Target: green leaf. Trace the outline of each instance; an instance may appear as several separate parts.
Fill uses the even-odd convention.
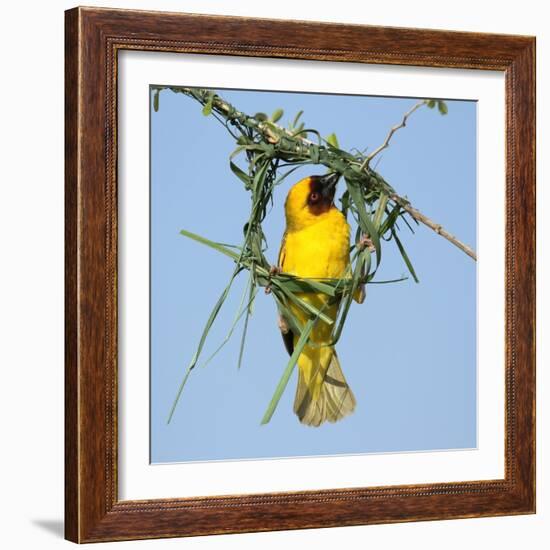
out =
[[[432,99],[430,100],[428,100],[427,103],[426,102],[428,108],[433,109],[435,107],[436,103],[436,101]]]
[[[245,144],[240,144],[231,154],[229,158],[231,160],[235,158],[237,156],[242,152],[246,150],[246,148]]]
[[[400,252],[407,267],[409,271],[416,283],[419,283],[419,280],[416,274],[413,266],[400,240],[397,235],[396,231],[392,228],[391,230],[393,238],[394,238]]]
[[[401,210],[401,206],[397,203],[385,219],[381,225],[379,232],[380,235],[384,235],[389,229],[393,227],[396,221],[400,214]]]
[[[211,94],[207,102],[204,106],[202,110],[202,114],[205,116],[209,116],[211,114],[213,107],[213,102],[214,96],[212,95]]]
[[[229,341],[239,321],[245,313],[245,309],[243,309],[244,303],[248,290],[248,281],[244,289],[234,318],[229,330],[223,340],[215,350],[205,361],[202,365],[202,368],[206,367]]]
[[[197,348],[189,364],[185,375],[179,387],[175,398],[169,413],[167,423],[170,423],[180,398],[185,385],[191,372],[195,367],[199,358],[210,330],[220,310],[228,295],[234,280],[240,271],[238,268],[233,274],[228,284],[223,291],[215,305],[210,315],[204,328]]]
[[[317,164],[319,163],[320,153],[319,147],[313,146],[315,145],[310,145],[310,151],[311,159],[313,164]]]
[[[262,426],[263,425],[267,424],[271,419],[286,387],[300,355],[308,340],[310,334],[315,324],[316,320],[314,319],[309,319],[301,332],[300,337],[287,364],[282,376],[276,388],[273,396],[261,421]]]
[[[254,118],[259,121],[264,122],[268,120],[268,118],[267,114],[262,112],[259,112],[254,115]]]
[[[327,324],[332,325],[334,321],[320,310],[315,307],[297,296],[292,292],[289,291],[285,286],[275,279],[272,280],[273,285],[278,286],[288,298],[306,312],[320,318],[322,320]]]
[[[326,140],[328,144],[335,148],[340,148],[339,143],[337,137],[335,133],[332,133],[328,136],[327,136]]]
[[[365,234],[369,236],[373,243],[376,251],[376,257],[377,267],[380,263],[381,255],[381,248],[379,235],[366,209],[365,202],[360,189],[358,185],[346,179],[347,187],[350,193],[351,198],[357,209],[361,228]]]
[[[385,280],[373,281],[369,281],[369,284],[390,284],[398,282],[402,282],[408,280],[408,277],[404,276],[402,276],[402,277],[394,279]]]
[[[222,341],[212,354],[208,357],[202,365],[202,368],[206,367],[216,356],[230,340],[238,324],[244,315],[247,314],[246,320],[247,318],[248,320],[249,308],[257,293],[257,289],[252,288],[249,297],[249,301],[245,306],[244,302],[250,286],[250,278],[249,281],[246,285],[243,292],[240,303],[230,328],[224,339]],[[240,368],[240,361],[239,366]]]
[[[289,170],[281,176],[277,178],[277,179],[274,183],[275,186],[278,185],[284,181],[289,175],[303,167],[305,163],[304,164],[300,164]]]
[[[417,220],[405,212],[406,213],[402,212],[400,213],[400,217],[405,223],[411,232],[412,233],[414,234],[415,232],[414,230],[407,219],[407,216],[409,216],[418,226],[419,224],[418,220]]]
[[[380,232],[380,228],[382,217],[386,207],[388,200],[388,196],[384,193],[380,195],[379,203],[374,217],[374,225],[379,233]]]
[[[271,116],[271,121],[274,123],[278,122],[282,117],[284,113],[283,109],[279,108],[275,110]]]
[[[253,179],[253,185],[252,187],[253,191],[253,195],[256,196],[258,192],[262,187],[268,170],[270,166],[270,162],[264,162],[256,172]]]
[[[300,110],[295,117],[292,123],[292,127],[296,127],[297,124],[302,115],[303,115],[304,111],[302,110]]]
[[[251,186],[252,181],[249,175],[247,174],[240,168],[234,163],[230,160],[230,167],[232,171],[240,180],[244,182],[247,189]]]
[[[441,115],[446,115],[448,112],[448,108],[445,102],[441,100],[440,100],[436,103],[438,103],[438,108]]]
[[[351,282],[339,313],[339,321],[336,329],[333,334],[332,346],[336,344],[340,337],[355,293],[361,282],[361,277],[369,275],[371,264],[371,255],[369,250],[365,247],[358,255],[352,275]]]
[[[281,290],[276,287],[272,290],[272,294],[278,307],[280,314],[284,317],[288,324],[291,330],[296,334],[300,334],[302,327],[301,323],[297,319],[293,312],[290,309],[288,302],[284,293],[280,291]]]
[[[250,316],[252,315],[252,308],[257,291],[256,290],[254,282],[253,274],[251,271],[250,278],[250,298],[249,303],[246,310],[246,315],[242,334],[240,344],[238,360],[237,367],[240,371],[244,354],[244,350]]]
[[[216,250],[229,257],[236,261],[240,260],[239,259],[240,255],[220,243],[215,242],[208,239],[199,235],[193,233],[186,230],[180,230],[180,234]]]
[[[293,293],[300,292],[318,293],[320,292],[328,295],[334,298],[337,294],[336,287],[339,281],[338,279],[327,280],[326,282],[312,279],[304,279],[283,273],[282,273],[273,277],[273,280],[277,280],[278,285]]]
[[[153,107],[155,112],[158,112],[159,108],[159,96],[160,90],[157,89],[153,97]]]
[[[341,210],[345,217],[347,217],[347,213],[350,205],[349,191],[346,190],[342,195],[340,201],[342,206]]]

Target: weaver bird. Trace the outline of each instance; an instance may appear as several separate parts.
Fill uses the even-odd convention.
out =
[[[349,276],[350,250],[350,228],[345,217],[333,202],[339,174],[322,175],[303,178],[290,189],[285,204],[286,227],[279,255],[278,269],[301,278],[321,279],[326,278],[341,278]],[[335,349],[331,346],[333,326],[319,318],[311,331],[309,342],[313,344],[304,347],[298,359],[298,382],[294,405],[294,411],[302,423],[311,426],[318,426],[326,421],[335,422],[352,413],[356,403],[355,398],[344,377]],[[312,305],[334,320],[337,316],[339,303],[326,304],[330,297],[322,293],[296,293],[298,297]],[[298,340],[298,335],[293,334],[286,319],[280,316],[279,325],[287,351],[291,354]],[[289,308],[303,327],[308,319],[308,314],[292,302]],[[356,294],[355,299],[362,302],[362,296]]]

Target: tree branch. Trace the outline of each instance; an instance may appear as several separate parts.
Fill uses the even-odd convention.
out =
[[[427,100],[422,100],[413,106],[403,117],[401,123],[392,127],[383,144],[376,149],[369,155],[366,157],[361,166],[361,170],[365,170],[369,165],[371,160],[382,151],[388,147],[391,139],[396,131],[406,126],[407,120],[413,113],[423,105],[427,104]]]
[[[388,146],[395,132],[406,126],[408,118],[423,105],[428,104],[429,100],[423,100],[414,105],[403,117],[401,123],[391,128],[384,142],[359,164],[357,157],[337,148],[330,148],[314,142],[299,134],[295,135],[289,130],[271,121],[260,120],[240,111],[219,96],[207,90],[186,87],[168,86],[159,86],[156,90],[167,89],[192,97],[204,105],[211,99],[213,110],[223,117],[228,123],[236,124],[259,132],[270,145],[281,147],[278,151],[300,162],[308,159],[315,164],[324,164],[329,169],[340,173],[346,178],[361,178],[365,180],[365,184],[368,189],[375,189],[387,195],[390,200],[397,204],[413,218],[426,226],[453,244],[476,261],[476,254],[471,247],[463,243],[438,224],[413,207],[408,200],[398,195],[392,187],[376,172],[369,167],[369,162]]]
[[[476,254],[472,248],[462,242],[447,231],[443,227],[432,220],[415,208],[411,206],[409,202],[396,194],[390,195],[390,199],[399,205],[416,220],[422,223],[453,244],[464,252],[473,259],[477,261]]]

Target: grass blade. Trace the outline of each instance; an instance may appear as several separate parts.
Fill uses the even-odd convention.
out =
[[[202,351],[205,342],[209,332],[220,310],[228,295],[232,285],[236,277],[240,271],[238,268],[233,274],[228,284],[223,291],[210,314],[200,339],[198,346],[188,367],[185,375],[179,387],[175,398],[169,413],[167,424],[169,424],[172,418],[188,378],[191,372],[195,367]]]
[[[195,241],[210,247],[235,260],[235,261],[239,261],[240,255],[224,246],[223,244],[212,241],[206,238],[186,230],[180,230],[180,234],[189,238]]]
[[[236,314],[228,332],[222,341],[216,349],[206,360],[201,366],[202,368],[206,367],[229,341],[231,338],[238,324],[246,312],[248,312],[251,302],[254,298],[257,291],[253,289],[249,292],[250,279],[245,286]],[[249,302],[245,305],[246,294],[250,292]]]
[[[300,322],[298,321],[289,307],[284,294],[276,289],[274,289],[272,294],[278,306],[279,314],[283,316],[292,331],[296,334],[300,334],[302,330]]]
[[[276,388],[273,396],[266,410],[261,422],[262,425],[267,424],[271,419],[279,402],[301,353],[308,340],[310,334],[317,319],[309,319],[301,333],[300,337],[289,360],[281,378]]]
[[[253,282],[253,276],[251,271],[250,278],[250,298],[249,303],[246,310],[246,315],[242,334],[240,344],[238,360],[237,367],[239,371],[242,365],[242,361],[244,354],[244,349],[247,333],[249,320],[252,313],[252,308],[253,304],[257,291]]]
[[[386,280],[373,281],[369,281],[369,284],[389,284],[398,282],[402,282],[408,280],[408,276],[404,276],[399,278]]]
[[[380,227],[383,215],[389,198],[384,192],[380,197],[379,202],[374,218],[374,225],[380,234]]]
[[[391,229],[394,225],[401,212],[401,207],[397,203],[387,216],[382,223],[379,231],[380,235],[384,235],[387,231]]]
[[[355,204],[359,217],[359,221],[363,232],[369,236],[373,243],[376,251],[376,261],[377,267],[380,263],[381,257],[381,246],[378,232],[372,221],[367,211],[361,190],[356,184],[346,179],[347,187],[354,204]]]
[[[340,338],[355,292],[361,283],[361,279],[364,271],[368,275],[371,265],[371,255],[369,250],[365,247],[358,255],[352,275],[350,286],[344,299],[339,314],[339,321],[336,329],[333,334],[331,345],[335,345]]]
[[[241,168],[234,163],[235,162],[230,161],[230,168],[233,173],[244,183],[247,189],[251,186],[251,179],[249,175],[244,172]]]
[[[273,284],[278,286],[288,298],[302,309],[308,313],[320,318],[327,324],[332,325],[334,321],[320,310],[298,297],[293,293],[289,291],[275,279],[273,279]]]
[[[406,265],[409,271],[416,283],[419,283],[419,280],[416,274],[413,266],[400,240],[397,235],[396,231],[392,227],[392,235],[396,243]]]
[[[278,283],[286,288],[289,292],[308,292],[313,293],[320,292],[328,295],[334,298],[337,294],[337,288],[339,280],[335,279],[323,281],[312,279],[302,279],[286,273],[282,273],[271,278],[273,279],[277,279]]]

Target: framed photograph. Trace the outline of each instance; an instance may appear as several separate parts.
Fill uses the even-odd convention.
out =
[[[533,37],[76,7],[66,13],[66,538],[77,543],[535,513],[535,41]]]

